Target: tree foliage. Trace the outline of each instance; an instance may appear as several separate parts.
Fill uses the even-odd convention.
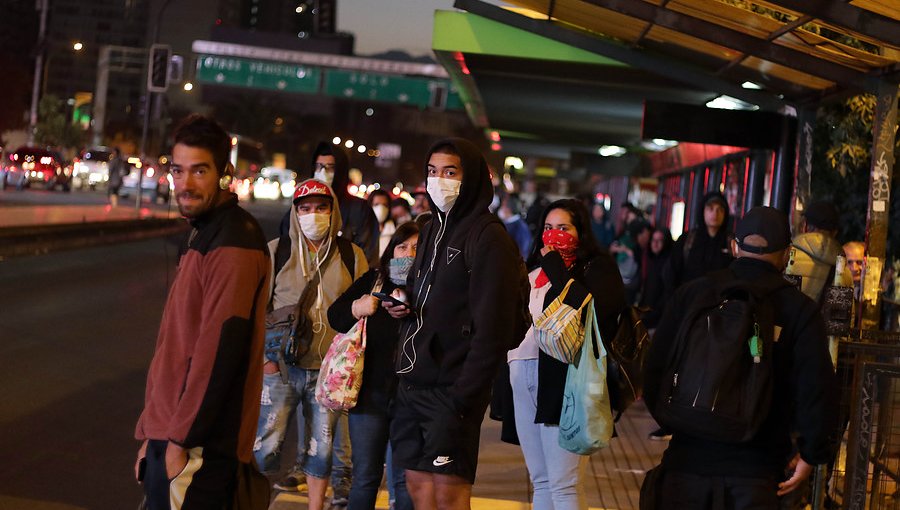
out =
[[[826,104],[819,109],[814,133],[813,170],[811,183],[813,200],[826,200],[834,203],[841,215],[841,227],[840,238],[842,242],[865,239],[866,213],[868,205],[873,133],[876,97],[868,94],[851,97],[845,101]],[[892,181],[889,230],[887,243],[889,260],[899,255],[900,245],[900,172],[895,165]],[[895,160],[900,161],[900,136],[895,146]]]
[[[74,148],[81,145],[83,132],[67,118],[65,105],[62,100],[54,95],[48,94],[41,98],[38,107],[38,121],[36,126],[35,139],[40,146],[49,146],[61,148]]]

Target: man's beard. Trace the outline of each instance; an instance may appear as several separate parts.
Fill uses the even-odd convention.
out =
[[[203,196],[188,192],[183,192],[179,194],[178,193],[176,201],[181,215],[187,218],[194,218],[206,212],[212,208],[212,204],[215,203],[215,196],[210,203],[203,202]],[[182,205],[182,198],[189,199],[200,202],[194,202],[189,205]]]

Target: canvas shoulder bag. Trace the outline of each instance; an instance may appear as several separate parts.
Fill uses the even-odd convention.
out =
[[[570,279],[566,284],[562,291],[544,310],[534,323],[534,337],[537,344],[542,351],[554,358],[565,363],[573,363],[581,347],[585,337],[585,327],[582,320],[584,307],[592,302],[592,297],[589,293],[583,302],[577,309],[563,302],[564,301],[574,280]]]

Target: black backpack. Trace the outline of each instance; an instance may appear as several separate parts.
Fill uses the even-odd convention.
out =
[[[508,236],[511,250],[518,255],[518,274],[519,272],[517,299],[520,311],[517,315],[517,319],[513,327],[514,334],[512,342],[508,349],[515,349],[522,340],[532,323],[531,313],[528,307],[531,288],[525,263],[519,254],[519,250],[512,238]],[[475,240],[489,224],[496,223],[502,227],[504,232],[507,232],[505,227],[498,217],[493,214],[483,214],[470,227],[465,241],[464,256],[464,262],[468,272],[471,272],[472,262],[475,254],[470,251],[474,249]]]
[[[662,375],[657,402],[652,414],[660,425],[696,438],[732,443],[744,442],[753,438],[768,415],[772,399],[773,385],[774,309],[766,295],[789,284],[781,279],[781,285],[764,289],[736,278],[728,269],[709,275],[713,283],[705,295],[695,300],[682,322],[670,351],[667,365]]]

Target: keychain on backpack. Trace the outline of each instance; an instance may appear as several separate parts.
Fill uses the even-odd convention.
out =
[[[759,324],[754,321],[754,333],[752,337],[748,341],[750,352],[753,357],[753,361],[757,364],[761,362],[762,350],[762,342],[759,336]]]

